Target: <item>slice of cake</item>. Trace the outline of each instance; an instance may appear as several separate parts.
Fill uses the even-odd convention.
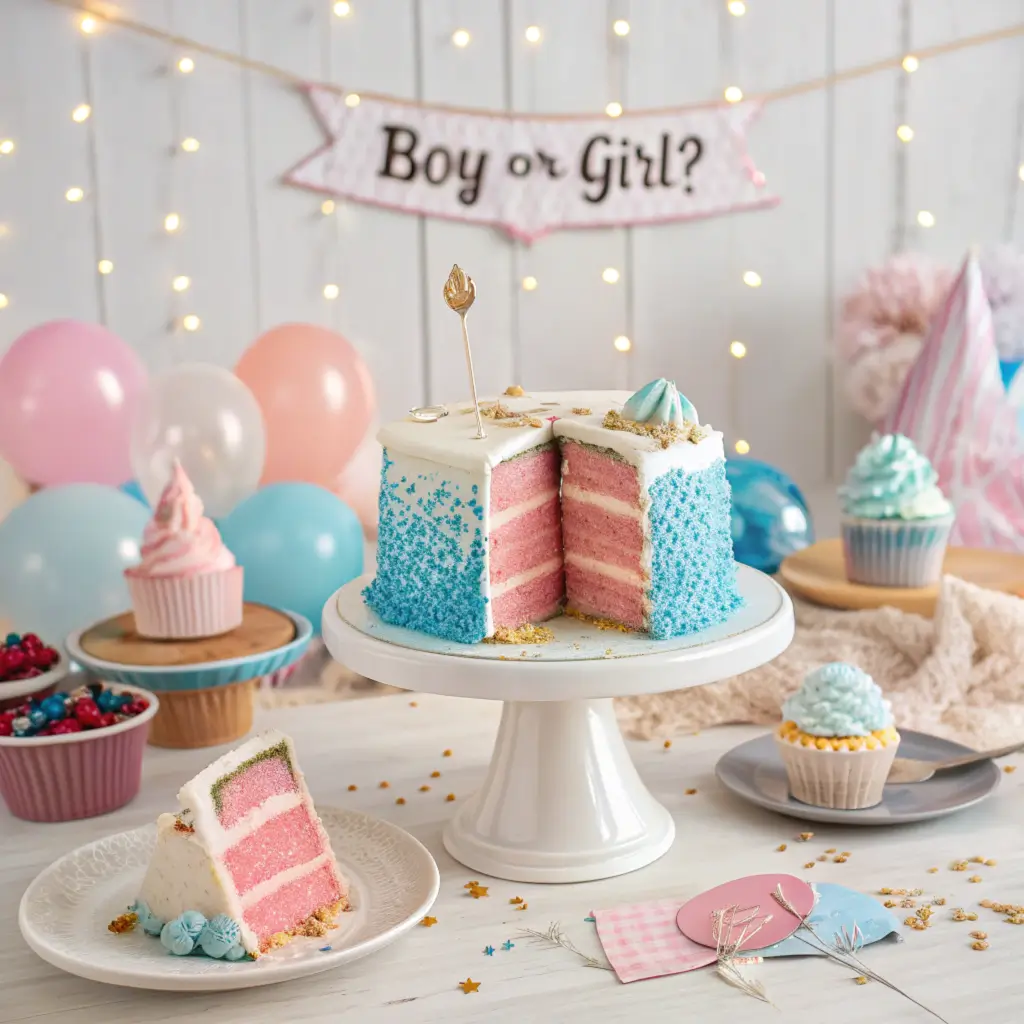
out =
[[[637,392],[572,392],[524,394],[519,387],[481,404],[488,436],[477,439],[472,406],[445,406],[445,415],[430,423],[411,419],[386,425],[378,436],[384,448],[376,576],[364,593],[368,605],[385,621],[467,644],[552,617],[564,608],[664,638],[695,632],[721,622],[739,606],[730,532],[731,511],[721,434],[698,424],[696,411],[668,380],[658,379]]]
[[[178,956],[194,952],[229,959],[258,956],[298,935],[323,936],[341,911],[348,909],[348,886],[340,871],[298,765],[291,738],[270,730],[223,756],[183,786],[178,795],[180,811],[159,817],[157,842],[137,900],[128,913],[110,926],[116,932],[138,923],[147,933],[159,936],[163,945]]]

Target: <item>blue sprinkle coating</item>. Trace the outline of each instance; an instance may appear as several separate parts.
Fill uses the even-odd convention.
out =
[[[402,481],[389,480],[389,471],[394,464],[385,448],[381,476],[376,577],[362,593],[368,605],[387,623],[420,631],[454,641],[470,644],[480,642],[486,634],[486,601],[483,595],[486,541],[478,524],[484,517],[484,507],[475,497],[465,502],[453,494],[457,488],[439,472],[426,474],[413,505],[399,496],[399,488],[411,496],[415,485],[402,488]],[[473,537],[467,552],[463,538]]]
[[[731,537],[731,501],[724,460],[720,460],[708,468],[697,472],[674,470],[656,479],[650,489],[651,506],[649,512],[653,553],[650,620],[649,629],[653,638],[662,639],[698,632],[721,623],[744,603],[737,589]]]

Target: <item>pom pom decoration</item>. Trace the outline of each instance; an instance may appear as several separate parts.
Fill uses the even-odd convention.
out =
[[[921,256],[902,253],[881,266],[867,270],[858,286],[844,301],[837,325],[836,344],[837,357],[844,368],[844,385],[854,409],[879,428],[891,410],[909,371],[920,353],[924,337],[949,288],[952,278],[950,271]]]
[[[171,953],[178,956],[185,956],[191,954],[207,922],[203,915],[195,911],[186,911],[178,917],[166,923],[160,933],[161,944]]]

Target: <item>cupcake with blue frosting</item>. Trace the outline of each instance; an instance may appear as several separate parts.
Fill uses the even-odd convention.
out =
[[[792,797],[810,805],[840,809],[862,809],[880,803],[885,783],[901,739],[894,726],[891,707],[870,675],[854,665],[834,661],[807,674],[799,691],[783,704],[783,722],[776,734],[777,746],[786,768]]]
[[[843,515],[842,534],[847,577],[851,582],[881,587],[921,587],[936,583],[941,575],[944,556],[954,518],[953,507],[938,487],[936,470],[909,438],[899,434],[876,435],[859,454],[839,492]]]

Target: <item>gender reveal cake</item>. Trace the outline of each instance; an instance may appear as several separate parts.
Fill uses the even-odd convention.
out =
[[[637,392],[528,393],[514,386],[498,399],[480,401],[487,437],[477,438],[472,403],[446,405],[385,426],[378,436],[384,448],[376,576],[364,593],[367,604],[387,622],[463,643],[475,643],[505,630],[543,621],[565,611],[607,620],[660,639],[696,632],[721,622],[740,606],[730,532],[730,499],[721,433],[699,424],[697,412],[670,381],[658,379]]]
[[[348,905],[348,886],[338,867],[325,830],[315,810],[289,736],[269,730],[223,756],[183,786],[178,795],[180,810],[158,817],[156,845],[137,900],[127,913],[110,924],[110,931],[125,931],[138,925],[174,955],[201,954],[230,961],[256,957],[301,935],[322,937]]]

